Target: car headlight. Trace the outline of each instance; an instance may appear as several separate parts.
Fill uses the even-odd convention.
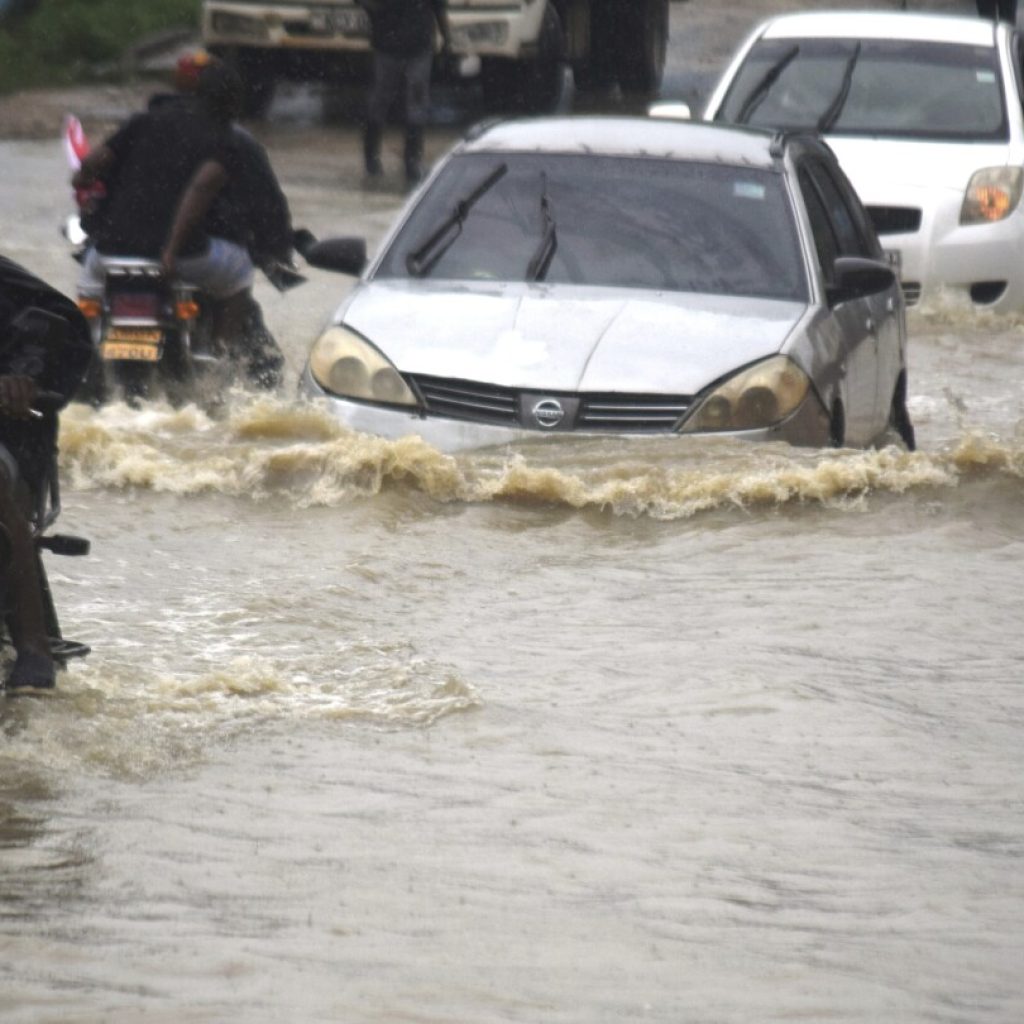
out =
[[[965,225],[997,222],[1006,218],[1015,210],[1021,197],[1024,174],[1021,167],[990,167],[978,171],[972,176],[965,195],[960,216],[960,223]]]
[[[508,35],[508,26],[506,22],[494,21],[452,27],[452,44],[454,49],[468,49],[480,44],[489,44],[502,47],[507,41]]]
[[[417,405],[417,399],[395,367],[370,343],[351,330],[342,326],[333,326],[326,330],[315,343],[310,354],[309,363],[311,374],[318,384],[332,394],[347,398],[397,405]]]
[[[796,410],[807,395],[810,385],[807,375],[793,362],[785,356],[776,356],[740,372],[707,395],[682,426],[682,432],[739,431],[767,428],[783,420]]]

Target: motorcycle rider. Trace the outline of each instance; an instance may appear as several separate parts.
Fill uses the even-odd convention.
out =
[[[101,298],[104,285],[102,255],[140,256],[160,260],[166,275],[178,273],[216,301],[215,331],[232,351],[244,351],[246,321],[252,300],[253,262],[244,246],[204,230],[204,220],[217,195],[239,174],[237,149],[231,145],[231,124],[241,107],[242,82],[228,64],[216,61],[201,69],[195,97],[136,115],[83,160],[72,181],[76,190],[85,190],[99,180],[112,184],[80,277],[79,292],[83,297]]]
[[[39,391],[58,394],[66,404],[77,388],[91,359],[90,328],[73,302],[17,264],[0,255],[0,550],[0,564],[9,583],[12,600],[8,623],[17,656],[5,684],[9,690],[25,687],[50,688],[55,684],[55,669],[45,625],[44,602],[30,522],[34,495],[43,484],[52,462],[57,426],[56,409],[41,416],[32,410]],[[43,311],[43,330],[25,330],[26,310]]]
[[[231,125],[231,143],[237,154],[236,173],[216,197],[206,216],[204,227],[207,233],[244,246],[253,262],[278,289],[283,290],[303,280],[293,268],[293,234],[289,206],[265,149],[254,136],[237,122]],[[271,389],[280,383],[284,358],[274,339],[264,327],[258,305],[253,301],[247,320],[245,352],[237,354],[245,364],[248,379],[259,386]],[[154,110],[171,103],[179,103],[196,92],[202,69],[221,60],[201,50],[182,56],[177,62],[175,72],[176,93],[157,93],[149,99],[148,110]]]
[[[215,200],[208,214],[206,226],[208,233],[237,242],[247,248],[254,263],[272,277],[276,264],[290,265],[292,257],[292,227],[289,207],[265,149],[250,132],[236,122],[231,127],[233,145],[238,151],[237,177],[228,182]],[[218,63],[220,59],[202,50],[180,57],[176,65],[175,76],[176,93],[158,93],[149,100],[148,109],[153,110],[169,103],[178,102],[197,91],[200,75],[205,67]]]

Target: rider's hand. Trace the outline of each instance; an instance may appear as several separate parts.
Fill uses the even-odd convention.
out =
[[[32,414],[32,405],[37,393],[37,388],[34,380],[28,376],[10,375],[0,376],[0,413],[6,416],[17,419],[28,419]]]

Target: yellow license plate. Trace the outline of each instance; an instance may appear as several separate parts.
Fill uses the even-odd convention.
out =
[[[160,357],[160,348],[159,341],[114,341],[106,340],[101,347],[101,354],[104,360],[126,360],[152,362],[158,361]],[[159,340],[159,332],[156,336]]]
[[[158,343],[162,340],[162,331],[156,328],[119,327],[115,326],[109,328],[104,336],[104,340],[109,342]]]

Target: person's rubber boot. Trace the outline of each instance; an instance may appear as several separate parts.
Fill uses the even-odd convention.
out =
[[[380,178],[384,172],[381,160],[381,148],[383,132],[383,126],[375,122],[368,122],[364,132],[364,164],[366,176],[372,179]]]
[[[405,140],[404,161],[406,182],[411,187],[415,187],[421,183],[425,175],[423,164],[424,136],[423,129],[418,126],[410,126],[406,129]]]
[[[56,671],[52,658],[32,651],[20,651],[6,681],[6,688],[8,692],[36,690],[49,690],[54,688]]]

